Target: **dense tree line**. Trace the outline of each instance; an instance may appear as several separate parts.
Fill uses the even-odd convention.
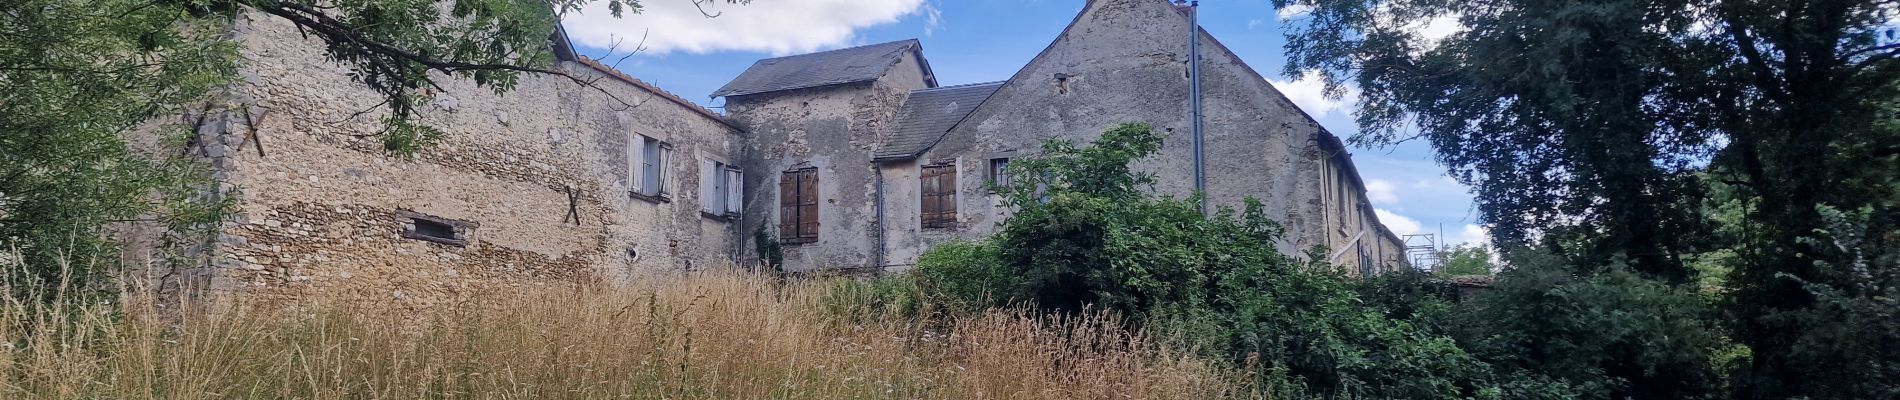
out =
[[[1896,395],[1869,382],[1895,382],[1900,336],[1880,319],[1894,314],[1896,240],[1900,240],[1900,179],[1900,132],[1896,131],[1900,4],[1879,0],[1558,1],[1276,0],[1276,5],[1311,9],[1287,27],[1288,72],[1316,71],[1335,87],[1351,84],[1363,92],[1356,116],[1365,129],[1355,141],[1383,145],[1410,139],[1399,132],[1416,132],[1460,180],[1475,187],[1481,217],[1507,252],[1540,251],[1560,257],[1580,276],[1595,276],[1624,264],[1644,277],[1674,285],[1698,282],[1724,295],[1720,307],[1729,334],[1752,351],[1747,370],[1739,375],[1737,398],[1884,398]],[[1441,39],[1423,37],[1415,27],[1455,19],[1464,29]]]

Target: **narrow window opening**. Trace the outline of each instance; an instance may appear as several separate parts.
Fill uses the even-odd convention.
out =
[[[1009,158],[994,158],[990,160],[987,179],[997,190],[1006,189],[1012,182],[1008,172]]]
[[[466,246],[468,232],[479,225],[472,222],[452,220],[413,212],[405,210],[398,210],[398,216],[407,219],[401,236],[408,239],[421,240],[441,244],[455,246]]]
[[[412,222],[415,227],[415,233],[422,236],[439,239],[447,239],[451,240],[455,239],[454,227],[445,223],[424,219],[413,219]]]

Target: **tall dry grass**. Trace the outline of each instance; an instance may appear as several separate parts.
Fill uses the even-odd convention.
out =
[[[69,298],[51,299],[14,287],[0,313],[0,398],[45,399],[102,398],[147,399],[249,398],[318,399],[547,399],[642,398],[746,399],[907,398],[976,399],[1195,399],[1255,397],[1239,373],[1158,345],[1101,317],[1058,318],[1001,312],[933,324],[894,316],[842,318],[819,303],[831,286],[818,282],[781,283],[767,277],[734,272],[705,272],[629,285],[554,286],[496,292],[455,305],[420,311],[318,298],[268,305],[232,302],[157,313],[158,305],[136,297],[123,303]]]

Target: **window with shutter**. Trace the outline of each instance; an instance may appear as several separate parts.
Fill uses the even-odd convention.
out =
[[[670,161],[672,145],[644,135],[634,134],[629,143],[627,151],[629,170],[628,182],[632,197],[653,202],[670,202],[669,174],[666,167]]]
[[[702,160],[700,168],[702,212],[707,216],[722,219],[735,218],[741,215],[743,196],[743,176],[737,167],[713,160]]]
[[[923,228],[930,229],[956,228],[957,222],[956,183],[957,171],[954,164],[923,166],[920,176],[920,192],[922,204],[921,219]]]
[[[819,225],[818,205],[819,201],[818,176],[816,167],[784,172],[781,177],[779,194],[780,204],[780,241],[789,244],[811,243],[817,241]]]
[[[710,216],[722,217],[725,209],[725,192],[723,182],[723,172],[719,162],[711,160],[700,160],[699,167],[700,189],[699,196],[702,212]]]
[[[728,216],[737,216],[742,213],[743,193],[743,176],[740,170],[735,167],[728,166],[725,171],[726,207],[725,211]]]

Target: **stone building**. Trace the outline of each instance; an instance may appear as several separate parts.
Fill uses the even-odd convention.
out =
[[[753,237],[760,231],[783,244],[787,270],[902,270],[935,242],[987,235],[1008,212],[982,186],[1010,158],[1030,156],[1043,138],[1089,139],[1120,122],[1146,122],[1168,134],[1163,152],[1137,166],[1160,175],[1159,193],[1190,194],[1188,16],[1164,0],[1094,0],[1050,46],[1006,82],[939,86],[918,40],[911,40],[762,60],[713,95],[727,99],[724,116],[576,54],[559,33],[552,41],[559,69],[590,84],[559,76],[526,75],[504,95],[449,79],[423,112],[422,122],[445,130],[442,139],[412,157],[391,156],[380,147],[378,95],[349,82],[348,69],[326,59],[322,46],[279,19],[240,19],[234,35],[249,60],[225,110],[205,117],[190,150],[207,159],[239,210],[202,251],[203,261],[178,273],[215,287],[298,292],[311,289],[422,301],[493,286],[580,279],[625,279],[637,274],[758,263]],[[1284,251],[1325,244],[1334,263],[1361,273],[1403,264],[1400,240],[1376,220],[1344,146],[1204,31],[1193,37],[1201,41],[1209,194],[1213,204],[1235,206],[1248,196],[1259,198],[1290,233]]]
[[[1190,11],[1163,0],[1093,0],[1050,45],[1007,81],[940,87],[918,42],[910,40],[762,60],[713,95],[726,98],[728,117],[747,131],[745,143],[751,193],[742,226],[766,229],[785,243],[785,265],[792,270],[906,268],[935,242],[988,235],[1009,212],[985,187],[1012,158],[1032,155],[1042,141],[1056,137],[1082,143],[1123,122],[1147,122],[1167,136],[1160,154],[1138,163],[1137,169],[1157,174],[1157,192],[1182,196],[1193,193],[1189,61]],[[1239,208],[1248,196],[1264,201],[1268,215],[1286,226],[1290,237],[1278,247],[1292,253],[1320,244],[1334,250],[1330,261],[1363,274],[1405,264],[1401,239],[1377,221],[1354,165],[1342,144],[1212,36],[1197,30],[1200,47],[1207,194],[1211,205]]]
[[[741,250],[737,220],[726,209],[739,192],[701,190],[733,178],[724,170],[712,175],[710,165],[738,165],[742,131],[719,114],[595,62],[575,56],[562,37],[554,41],[558,69],[580,79],[523,73],[517,86],[503,95],[451,78],[423,109],[422,122],[444,130],[444,136],[412,157],[393,156],[382,148],[380,96],[351,81],[346,68],[325,58],[322,45],[279,18],[240,18],[233,34],[248,60],[240,83],[231,88],[230,110],[208,117],[190,146],[213,165],[215,175],[235,197],[238,209],[204,253],[203,262],[174,274],[209,287],[298,292],[314,289],[396,299],[440,299],[486,287],[562,280],[616,278],[642,273],[728,265]]]

